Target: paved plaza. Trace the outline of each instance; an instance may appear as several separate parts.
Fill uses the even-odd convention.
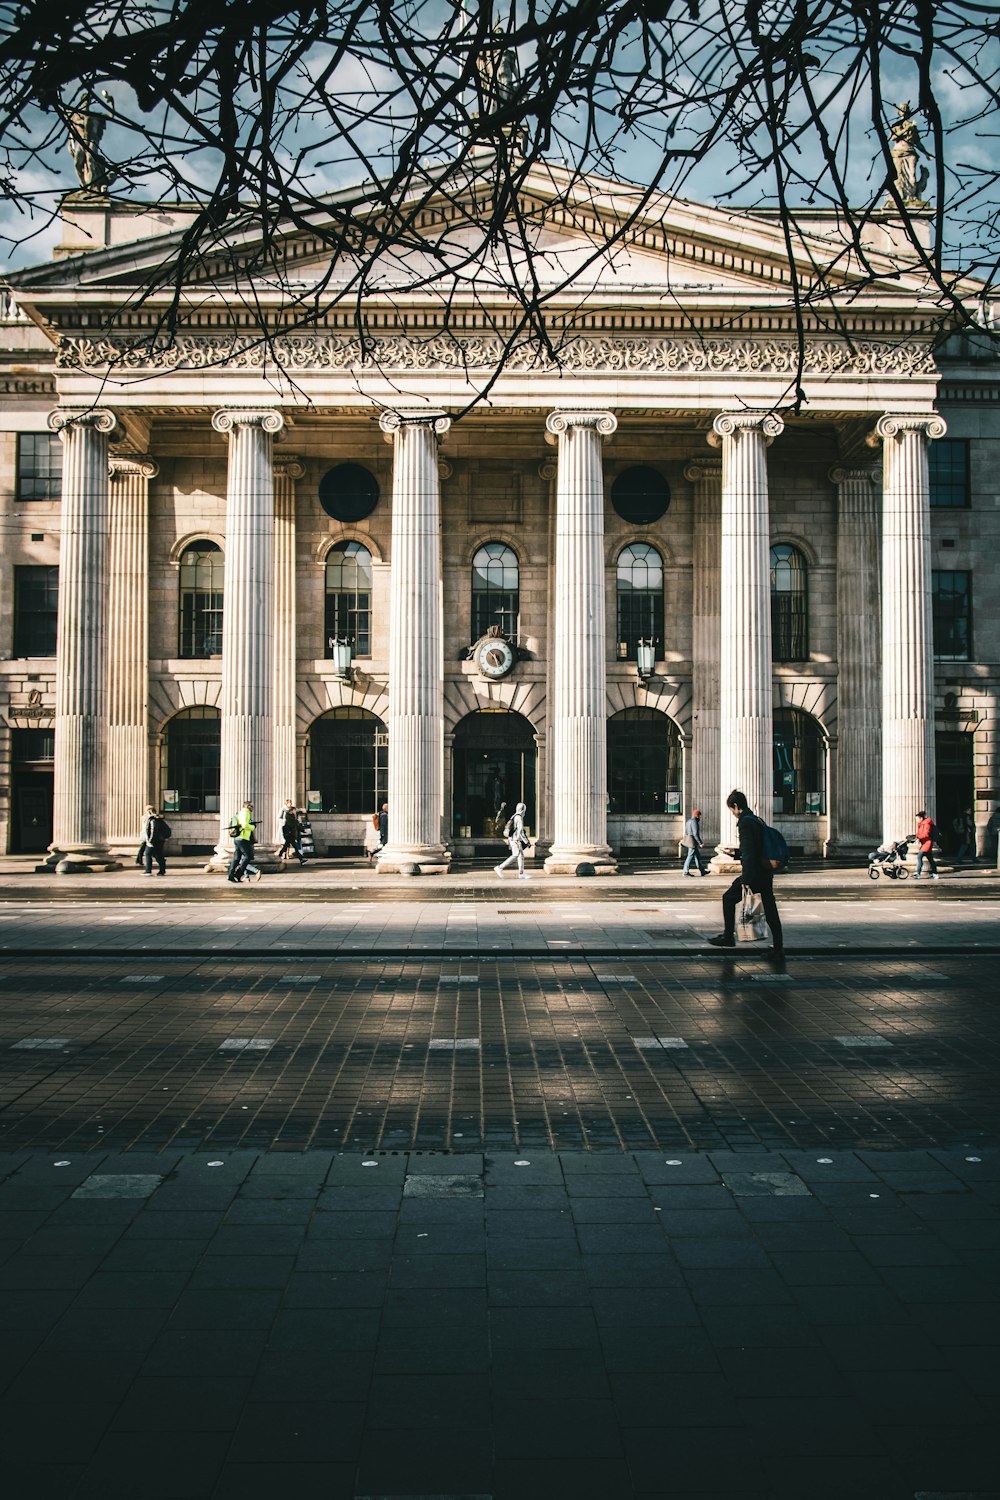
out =
[[[655,873],[607,882],[498,884],[480,873],[417,884],[346,870],[234,890],[190,867],[161,883],[124,874],[75,883],[9,872],[0,893],[0,1419],[10,1492],[70,1500],[422,1497],[668,1497],[672,1500],[977,1500],[1000,1493],[993,1436],[1000,1407],[1000,1134],[996,879],[980,870],[901,890],[816,871],[782,882],[789,961],[778,968],[762,952],[715,952],[720,884]]]

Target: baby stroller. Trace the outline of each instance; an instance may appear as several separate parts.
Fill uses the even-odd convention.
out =
[[[909,870],[905,862],[910,839],[904,839],[891,843],[888,848],[881,847],[868,855],[868,874],[870,879],[877,880],[882,875],[889,879],[904,880],[908,878]]]

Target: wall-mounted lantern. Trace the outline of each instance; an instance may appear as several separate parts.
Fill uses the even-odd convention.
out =
[[[637,642],[636,652],[638,675],[642,681],[653,675],[655,668],[655,658],[656,638],[640,639]]]
[[[348,637],[330,637],[329,642],[335,669],[339,677],[345,681],[352,681],[353,639]]]

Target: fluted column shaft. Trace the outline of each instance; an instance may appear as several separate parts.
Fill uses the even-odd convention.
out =
[[[449,857],[443,839],[443,649],[440,479],[438,465],[438,440],[451,426],[448,417],[432,413],[385,412],[380,419],[381,429],[393,447],[392,522],[389,642],[389,682],[388,848],[379,856],[378,869],[385,873],[414,865],[425,870],[446,866]]]
[[[720,825],[724,832],[733,825],[724,800],[733,788],[744,792],[751,808],[769,823],[773,814],[773,773],[772,660],[770,608],[769,513],[766,448],[784,429],[780,417],[756,412],[736,412],[716,417],[710,442],[722,449],[722,480],[720,566]]]
[[[902,838],[913,829],[916,814],[921,808],[933,812],[935,765],[933,701],[933,652],[929,501],[928,440],[943,436],[947,428],[940,417],[885,415],[876,425],[874,439],[883,443],[882,540],[882,840]]]
[[[831,808],[831,839],[838,851],[871,849],[880,837],[881,742],[880,665],[879,510],[876,472],[869,468],[835,468],[830,475],[838,490],[837,571],[838,732],[837,757],[837,800]]]
[[[701,831],[704,844],[714,844],[720,837],[718,793],[720,782],[720,725],[719,702],[720,634],[721,465],[700,462],[690,465],[684,473],[693,486],[692,704],[693,720],[691,798],[693,805],[702,809]]]
[[[51,414],[48,425],[63,436],[62,516],[57,634],[53,845],[48,861],[61,875],[113,867],[107,844],[108,625],[109,440],[117,425],[113,412],[95,408],[74,416],[62,410]]]
[[[278,810],[287,798],[297,801],[296,689],[297,665],[296,570],[296,530],[295,507],[296,481],[306,473],[299,459],[281,454],[275,464],[274,596],[275,600],[274,648],[275,684],[274,713],[274,805]]]
[[[109,623],[108,838],[116,848],[134,848],[141,831],[143,813],[149,794],[148,683],[148,558],[149,482],[158,472],[157,465],[146,457],[126,455],[110,458]]]
[[[220,842],[216,851],[216,862],[225,859],[233,846],[226,831],[231,817],[248,799],[253,805],[260,846],[272,845],[275,835],[274,783],[274,533],[275,529],[273,439],[284,423],[277,411],[240,409],[218,411],[213,418],[214,430],[229,435],[222,666],[220,702],[221,730]]]
[[[552,845],[545,867],[555,873],[575,873],[580,865],[591,866],[598,873],[610,873],[615,867],[607,836],[607,762],[606,641],[602,441],[617,429],[617,420],[610,412],[556,411],[546,419],[547,437],[557,445],[552,742]]]

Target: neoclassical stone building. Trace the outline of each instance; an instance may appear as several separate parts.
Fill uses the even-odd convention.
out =
[[[876,281],[860,283],[847,259],[823,312],[807,313],[800,367],[784,232],[775,218],[666,199],[649,204],[626,243],[596,259],[585,284],[554,290],[566,267],[593,251],[594,215],[617,222],[635,189],[593,180],[567,201],[556,169],[543,169],[525,191],[562,348],[557,366],[516,345],[486,401],[464,410],[493,367],[514,313],[488,278],[452,300],[449,327],[436,295],[396,294],[390,269],[363,309],[369,344],[363,356],[351,300],[333,303],[313,331],[278,337],[280,368],[248,322],[248,298],[219,266],[188,283],[177,338],[149,345],[159,299],[133,296],[150,268],[170,262],[186,217],[80,194],[64,201],[64,240],[52,262],[13,275],[0,324],[0,850],[44,853],[65,873],[134,849],[146,800],[165,806],[178,850],[223,848],[230,814],[248,796],[268,837],[286,796],[309,810],[320,851],[359,848],[372,809],[390,803],[390,843],[381,867],[438,869],[486,848],[518,799],[550,870],[611,870],[621,855],[675,852],[685,813],[698,804],[709,840],[730,830],[722,799],[734,784],[804,852],[863,852],[883,836],[903,836],[926,804],[942,824],[971,806],[981,830],[1000,795],[996,734],[1000,624],[1000,370],[990,351],[965,334],[941,345],[939,311],[921,279],[898,266],[891,219],[870,226]],[[285,247],[299,287],[328,271],[318,245],[296,232]],[[818,215],[797,251],[823,265],[838,226]],[[279,330],[286,287],[261,280],[255,303]],[[430,204],[425,226],[447,235],[453,206]]]

